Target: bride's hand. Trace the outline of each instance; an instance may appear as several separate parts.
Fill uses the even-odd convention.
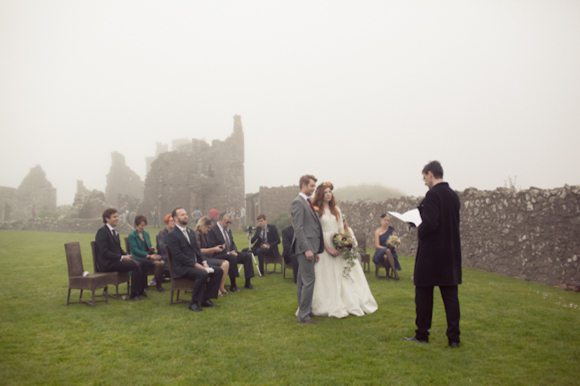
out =
[[[338,256],[340,253],[340,251],[336,249],[332,248],[329,248],[328,252],[334,257]]]

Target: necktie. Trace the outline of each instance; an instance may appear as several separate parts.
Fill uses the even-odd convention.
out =
[[[225,228],[224,231],[224,236],[226,243],[226,245],[229,251],[230,245],[230,241],[229,237],[228,232]]]
[[[117,233],[116,235],[116,230],[115,229],[111,229],[112,234],[116,239]]]
[[[316,212],[314,207],[310,199],[311,198],[307,198],[307,200],[312,210]]]
[[[191,244],[190,239],[187,232],[187,228],[183,230],[183,233],[188,243]]]

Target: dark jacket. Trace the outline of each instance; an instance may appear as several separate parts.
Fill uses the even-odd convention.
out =
[[[270,252],[276,257],[280,256],[278,245],[280,242],[280,238],[276,226],[272,224],[267,224],[267,240],[262,240],[262,227],[256,227],[254,235],[251,240],[251,243],[255,243],[252,247],[252,251],[255,255],[262,244],[268,244]]]
[[[214,247],[218,245],[227,244],[220,229],[217,223],[215,223],[207,234],[207,238],[209,243],[209,247]],[[235,243],[230,229],[227,230],[230,240],[231,244],[229,249],[224,250],[225,252],[234,251],[238,252],[237,247]]]
[[[122,256],[127,254],[122,249],[120,243],[119,236],[114,237],[106,224],[97,231],[95,239],[95,244],[97,256],[97,262],[99,269],[99,271],[104,272],[110,271],[113,263],[120,261]]]
[[[207,259],[202,255],[194,234],[194,232],[190,229],[186,227],[190,242],[188,244],[186,237],[176,225],[168,234],[166,240],[170,255],[170,260],[174,278],[179,278],[185,275],[189,268],[195,267],[195,263],[202,264]]]
[[[415,286],[451,286],[461,284],[462,280],[462,265],[460,234],[459,226],[460,222],[460,203],[458,195],[452,190],[446,182],[441,182],[431,188],[418,208],[421,214],[422,222],[418,228],[418,248],[415,263],[414,282]]]
[[[292,243],[294,236],[294,229],[292,225],[282,230],[283,257],[284,256],[286,258],[291,256],[292,254]]]

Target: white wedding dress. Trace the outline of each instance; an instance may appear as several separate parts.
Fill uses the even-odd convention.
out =
[[[358,258],[354,260],[355,265],[351,269],[348,277],[343,277],[343,269],[347,266],[347,262],[341,254],[333,258],[326,250],[319,255],[319,260],[315,265],[315,281],[312,305],[312,313],[317,316],[325,316],[343,318],[350,314],[358,316],[377,311],[378,306],[372,294]],[[326,212],[320,219],[325,242],[332,247],[332,236],[339,231],[343,232],[342,221],[339,222],[333,214]]]

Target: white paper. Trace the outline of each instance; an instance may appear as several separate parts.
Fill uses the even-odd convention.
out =
[[[406,223],[411,223],[415,225],[417,228],[421,223],[422,221],[419,210],[416,208],[411,210],[410,210],[402,214],[401,214],[397,212],[388,212],[389,214],[398,219]]]

